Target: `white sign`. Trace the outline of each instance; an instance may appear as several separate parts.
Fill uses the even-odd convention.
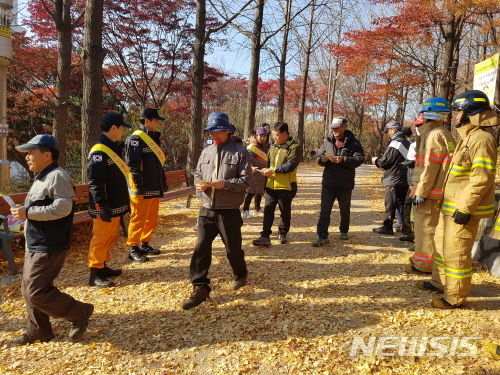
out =
[[[8,134],[8,124],[0,123],[0,136],[7,136]]]
[[[495,94],[497,77],[499,62],[499,58],[500,54],[498,53],[490,58],[482,62],[475,65],[474,70],[474,78],[473,89],[482,91],[489,97],[490,103],[494,103]]]

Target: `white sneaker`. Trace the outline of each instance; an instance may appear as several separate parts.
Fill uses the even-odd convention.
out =
[[[244,217],[242,218],[248,219],[252,218],[251,217],[248,210],[244,210],[242,216]]]

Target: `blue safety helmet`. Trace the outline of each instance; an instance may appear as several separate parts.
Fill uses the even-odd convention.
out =
[[[468,115],[472,115],[480,113],[491,108],[488,96],[482,91],[478,90],[469,90],[457,96],[453,101],[451,105],[454,110],[462,110]]]
[[[440,97],[435,97],[427,100],[423,103],[420,112],[451,112],[451,109],[449,103],[444,98]]]

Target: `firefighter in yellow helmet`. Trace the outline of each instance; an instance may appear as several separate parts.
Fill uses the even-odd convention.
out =
[[[478,230],[480,219],[492,217],[494,212],[494,188],[497,154],[496,140],[484,127],[499,125],[499,120],[491,109],[488,98],[481,90],[470,90],[456,97],[451,105],[456,112],[454,119],[457,123],[456,128],[461,138],[454,153],[444,184],[443,200],[439,222],[435,235],[435,245],[434,262],[431,281],[422,281],[417,283],[418,288],[445,293],[442,297],[432,299],[432,307],[443,309],[449,309],[461,306],[470,294],[472,270],[472,249]]]

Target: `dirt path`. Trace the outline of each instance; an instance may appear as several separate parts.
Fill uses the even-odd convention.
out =
[[[415,282],[426,277],[405,274],[402,270],[409,252],[397,236],[377,236],[370,231],[383,220],[383,192],[378,173],[371,165],[358,168],[357,186],[353,194],[350,240],[341,242],[338,238],[339,209],[335,206],[332,215],[330,246],[312,249],[311,242],[315,240],[320,198],[321,168],[311,164],[300,167],[299,193],[294,201],[290,245],[274,245],[267,249],[253,247],[250,242],[259,236],[262,217],[245,220],[243,231],[244,248],[250,272],[249,285],[235,292],[230,290],[231,275],[221,240],[215,242],[213,264],[210,274],[213,289],[211,301],[187,312],[180,310],[180,304],[189,295],[188,266],[196,235],[192,228],[196,221],[197,210],[177,210],[173,205],[163,206],[160,227],[152,244],[162,247],[162,254],[143,264],[133,264],[126,259],[127,247],[121,238],[113,251],[111,265],[125,269],[117,287],[101,290],[87,286],[86,252],[90,235],[90,226],[79,226],[66,266],[56,283],[61,289],[84,301],[94,303],[96,307],[88,332],[80,343],[67,342],[68,322],[54,322],[56,340],[13,349],[8,340],[23,331],[26,319],[19,281],[0,287],[0,374],[277,374],[500,374],[500,363],[488,357],[482,346],[500,338],[498,280],[479,268],[473,279],[475,296],[462,309],[451,311],[434,310],[429,304],[433,296],[416,288]],[[380,343],[388,336],[394,337],[385,343],[396,347],[383,349],[377,357],[375,345],[372,356],[369,342]],[[439,351],[439,347],[425,347],[425,341],[440,336],[442,358],[430,355]],[[467,336],[476,338],[469,340],[473,348],[455,348]],[[411,342],[424,347],[424,352],[412,354]],[[369,348],[353,350],[353,343],[362,343]],[[7,270],[0,268],[1,277]]]

